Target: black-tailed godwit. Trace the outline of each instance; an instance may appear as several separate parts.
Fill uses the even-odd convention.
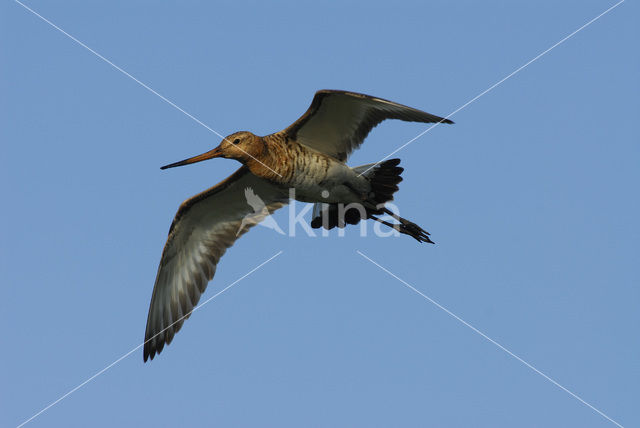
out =
[[[291,193],[298,201],[315,203],[311,225],[329,229],[357,223],[364,219],[373,219],[412,237],[421,242],[431,242],[428,233],[414,223],[396,215],[384,207],[398,189],[402,171],[399,158],[353,168],[345,164],[350,153],[360,146],[373,127],[386,119],[431,123],[454,123],[449,120],[383,99],[351,92],[332,90],[321,90],[316,93],[310,106],[303,116],[283,131],[261,137],[245,131],[234,133],[223,139],[219,146],[206,153],[162,167],[163,169],[190,164],[217,157],[234,159],[243,164],[236,172],[220,183],[182,203],[171,225],[158,270],[151,300],[145,336],[144,361],[161,352],[165,344],[169,344],[198,301],[215,272],[219,259],[238,237],[263,218],[288,202]],[[266,208],[258,212],[247,201],[247,188],[260,198]],[[398,223],[391,223],[378,218],[383,212],[391,215]],[[355,207],[345,212],[344,206]]]

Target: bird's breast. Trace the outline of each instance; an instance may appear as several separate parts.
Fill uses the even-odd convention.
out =
[[[293,188],[295,198],[302,201],[326,201],[328,192],[333,194],[336,187],[347,181],[352,181],[353,171],[345,164],[329,156],[298,143],[289,141],[275,141],[270,144],[268,156],[261,158],[259,163],[255,161],[249,165],[253,173],[266,179],[288,191]]]

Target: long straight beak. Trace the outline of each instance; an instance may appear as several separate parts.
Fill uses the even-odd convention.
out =
[[[184,160],[163,166],[161,168],[162,170],[175,167],[191,164],[199,162],[213,158],[222,156],[222,152],[219,147],[214,149],[207,152]]]

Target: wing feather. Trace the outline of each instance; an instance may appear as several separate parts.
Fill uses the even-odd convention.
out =
[[[181,205],[171,225],[169,235],[163,251],[152,295],[145,334],[144,361],[161,352],[165,344],[169,344],[198,302],[208,283],[214,276],[218,261],[229,247],[233,245],[237,238],[246,232],[253,223],[241,230],[242,220],[247,214],[258,215],[247,202],[244,195],[244,189],[249,188],[263,201],[270,213],[288,203],[288,196],[275,186],[249,172],[248,168],[242,167],[227,179],[212,188],[189,199]]]
[[[333,90],[321,90],[316,93],[310,106],[303,116],[283,131],[289,137],[316,150],[334,157],[344,162],[351,152],[359,147],[372,129],[385,119],[396,119],[407,121],[430,123],[442,122],[447,123],[454,123],[450,120],[390,101],[372,96],[352,92]]]

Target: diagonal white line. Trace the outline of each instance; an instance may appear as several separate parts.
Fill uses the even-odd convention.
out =
[[[477,95],[444,117],[443,120],[448,119],[498,86],[558,46],[599,19],[603,16],[622,4],[626,0],[621,0],[609,8],[548,48],[524,64]],[[381,162],[385,161],[387,159],[442,123],[442,119],[428,128],[381,159],[366,170],[358,175],[362,175]]]
[[[283,253],[283,251],[280,251],[257,266],[244,275],[233,282],[220,291],[197,306],[167,327],[160,331],[150,338],[135,347],[108,365],[78,385],[27,419],[16,427],[19,428],[25,425],[78,390],[79,389],[99,376],[139,349],[155,337],[182,320],[198,309],[199,309],[241,281]]]
[[[619,427],[624,428],[621,424],[617,422],[574,393],[569,390],[547,375],[494,340],[440,304],[411,285],[358,250],[355,251],[370,262],[375,265],[388,274],[399,281],[407,287],[427,300],[467,327],[487,340],[526,366],[567,393]]]
[[[160,98],[167,103],[216,135],[224,140],[227,140],[224,136],[201,121],[194,116],[183,109],[170,100],[147,85],[108,59],[97,52],[38,13],[18,0],[14,0],[14,1],[33,14],[81,46],[86,49],[105,62],[149,91]],[[281,177],[281,174],[275,171],[265,164],[248,153],[239,146],[234,146],[276,174]]]
[[[198,123],[199,124],[207,129],[221,138],[225,137],[189,113],[144,83],[139,80],[123,69],[88,46],[50,21],[27,6],[19,0],[13,0],[17,3],[57,30],[68,37],[75,42],[89,51],[102,60],[140,85],[160,98],[164,101]]]

